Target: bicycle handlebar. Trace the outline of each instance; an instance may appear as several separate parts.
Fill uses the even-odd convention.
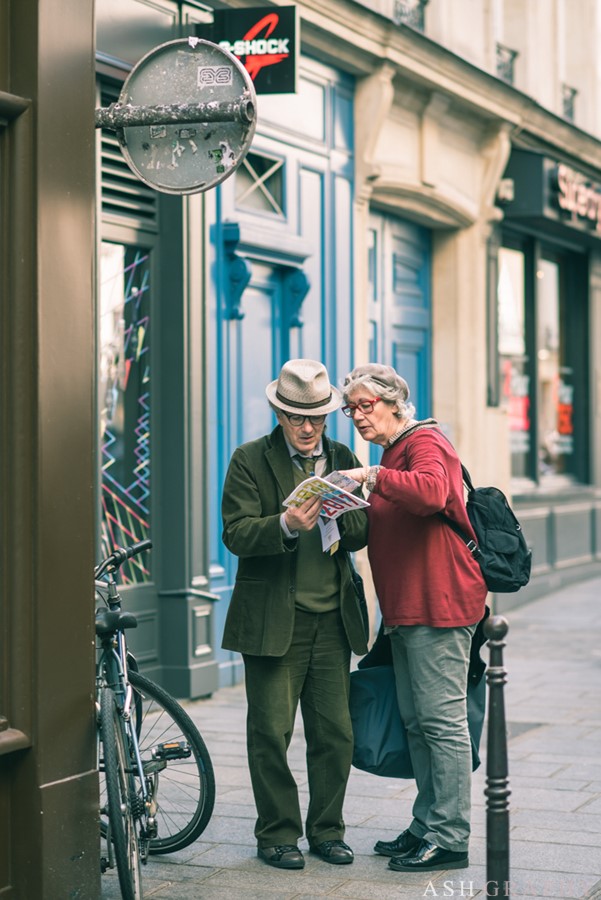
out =
[[[109,568],[114,571],[120,567],[125,561],[138,554],[144,551],[152,548],[152,540],[146,539],[125,548],[118,547],[114,548],[112,554],[104,560],[95,568],[94,573],[96,579]]]
[[[114,548],[113,551],[112,556],[117,565],[120,565],[128,559],[152,547],[152,540],[145,540],[125,548]]]

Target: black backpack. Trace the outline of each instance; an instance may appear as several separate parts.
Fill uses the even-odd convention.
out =
[[[438,514],[461,538],[479,564],[488,589],[493,592],[508,593],[516,591],[529,583],[531,569],[532,551],[528,548],[520,525],[503,492],[494,487],[474,487],[468,470],[462,465],[463,478],[468,491],[466,505],[468,516],[477,538],[477,544],[465,535],[460,526],[443,513]]]

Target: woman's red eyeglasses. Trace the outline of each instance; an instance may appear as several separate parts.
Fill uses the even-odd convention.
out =
[[[354,417],[356,411],[359,410],[364,415],[368,415],[372,413],[375,405],[378,402],[383,398],[377,398],[370,400],[362,400],[355,404],[349,404],[341,408],[344,415],[350,418]]]

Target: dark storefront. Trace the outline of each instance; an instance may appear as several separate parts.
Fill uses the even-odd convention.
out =
[[[577,575],[584,578],[601,551],[597,529],[599,490],[593,463],[595,442],[593,408],[595,345],[593,334],[595,290],[601,250],[601,185],[564,163],[530,151],[514,150],[505,174],[505,185],[513,189],[513,199],[505,205],[498,250],[496,366],[498,371],[497,402],[507,410],[510,442],[512,491],[515,505],[534,551],[534,577],[530,595]]]

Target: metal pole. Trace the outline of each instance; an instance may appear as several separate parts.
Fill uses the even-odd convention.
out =
[[[114,130],[128,127],[186,123],[201,123],[232,122],[250,125],[255,118],[255,105],[248,95],[244,95],[233,101],[211,101],[194,104],[176,104],[148,106],[121,105],[117,102],[105,108],[98,108],[95,112],[95,128],[105,127]]]
[[[487,799],[487,897],[510,897],[509,870],[509,804],[507,740],[504,700],[504,685],[506,681],[506,670],[503,666],[503,649],[508,628],[507,620],[500,616],[492,616],[484,623],[484,633],[489,638],[490,664],[487,673],[487,681],[489,692],[486,795]]]

